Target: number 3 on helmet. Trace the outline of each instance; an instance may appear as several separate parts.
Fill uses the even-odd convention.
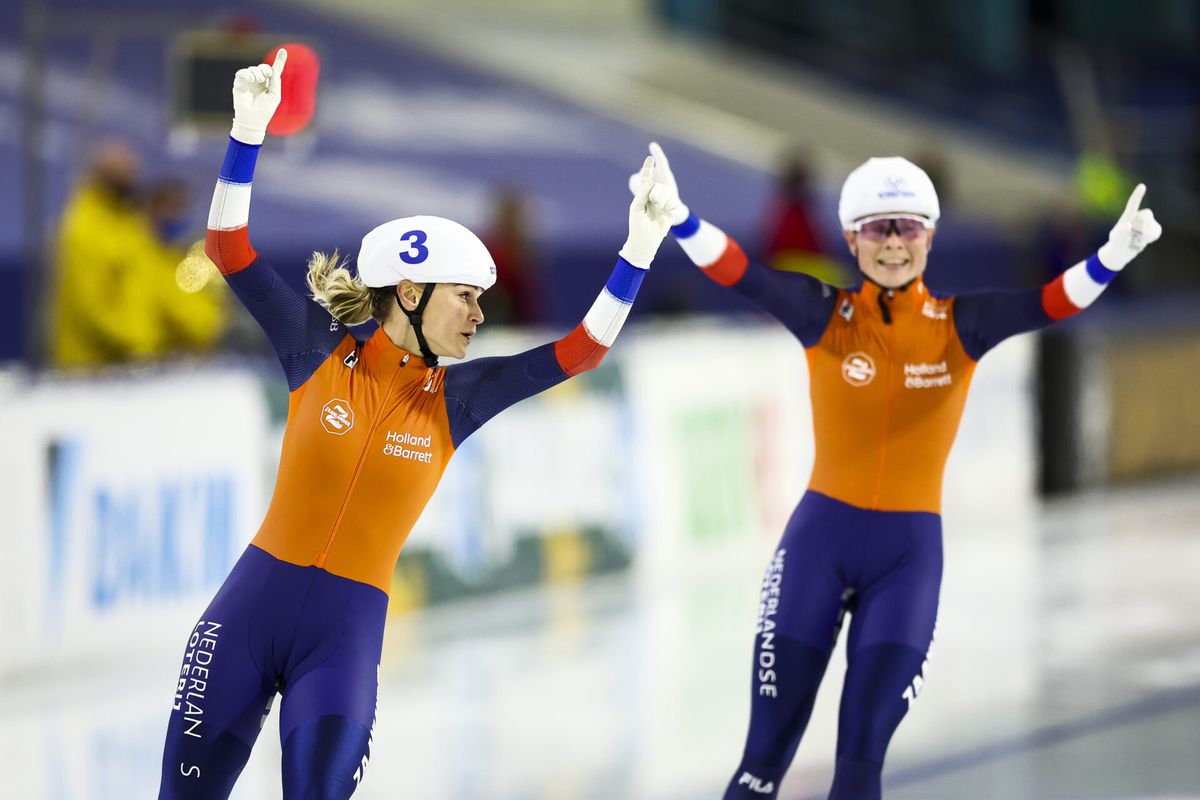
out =
[[[475,234],[457,222],[436,216],[415,216],[397,219],[383,224],[364,235],[357,259],[359,277],[367,286],[376,287],[395,285],[405,279],[420,283],[441,283],[464,284],[486,289],[494,285],[496,278],[495,263],[485,246]]]
[[[424,246],[428,236],[423,230],[413,230],[401,235],[401,241],[408,245],[408,249],[400,253],[400,259],[406,263],[414,265],[424,262],[428,257],[429,253],[428,248]]]

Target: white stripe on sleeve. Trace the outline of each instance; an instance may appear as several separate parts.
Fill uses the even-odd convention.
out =
[[[238,184],[219,180],[214,191],[208,222],[208,230],[230,230],[247,226],[251,191],[251,184]]]
[[[606,347],[611,347],[633,305],[621,301],[606,289],[601,292],[583,320],[584,328],[593,340]]]
[[[1083,261],[1078,263],[1067,270],[1063,275],[1063,288],[1069,301],[1078,308],[1082,309],[1091,305],[1105,289],[1105,285],[1095,282],[1087,271],[1087,262]]]
[[[709,266],[718,260],[725,251],[727,244],[727,236],[721,229],[702,219],[696,233],[689,237],[676,240],[695,265],[703,268]]]

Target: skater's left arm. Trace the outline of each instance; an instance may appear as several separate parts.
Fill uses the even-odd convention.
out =
[[[1161,236],[1162,229],[1149,208],[1138,209],[1146,190],[1144,184],[1139,184],[1134,190],[1122,215],[1110,233],[1109,239],[1095,254],[1071,267],[1041,289],[1022,291],[972,293],[956,297],[953,304],[954,323],[966,353],[976,360],[1009,336],[1043,328],[1057,321],[1072,316],[1093,303],[1116,276],[1138,253]]]
[[[629,209],[629,235],[607,282],[583,320],[567,335],[555,341],[513,356],[481,358],[446,368],[445,397],[453,442],[456,447],[488,420],[507,407],[597,366],[617,337],[660,244],[669,229],[675,208],[652,179],[653,159],[647,157],[640,174],[641,182]]]

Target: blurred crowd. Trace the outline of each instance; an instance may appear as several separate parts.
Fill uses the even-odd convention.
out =
[[[1174,117],[1173,130],[1154,124],[1157,95],[1139,93],[1155,79],[1173,78],[1162,92],[1180,104],[1194,83],[1174,79],[1176,63],[1195,72],[1194,35],[1181,23],[1200,18],[1188,3],[1172,2],[1143,19],[1096,23],[1081,5],[1046,0],[1001,10],[1007,26],[975,26],[957,3],[928,3],[918,15],[847,9],[833,0],[812,3],[651,0],[664,25],[699,36],[736,43],[872,88],[862,59],[845,57],[880,44],[862,32],[907,24],[938,45],[932,50],[907,46],[908,36],[890,42],[873,78],[886,80],[888,96],[936,114],[941,90],[968,121],[972,109],[992,110],[1001,117],[973,120],[999,136],[1022,137],[999,124],[1007,119],[1036,141],[1047,129],[1076,166],[1074,191],[1066,202],[1030,212],[1031,227],[1014,232],[954,214],[959,196],[972,190],[944,151],[901,152],[928,171],[955,230],[990,236],[978,249],[992,261],[977,260],[972,250],[961,261],[1003,285],[1038,286],[1095,250],[1122,209],[1136,177],[1150,185],[1148,201],[1168,229],[1161,246],[1108,293],[1115,296],[1200,286],[1189,256],[1200,235],[1200,115]],[[95,150],[62,209],[47,256],[39,335],[47,364],[61,368],[88,368],[266,347],[266,342],[230,295],[220,275],[202,252],[205,199],[193,196],[184,180],[146,178],[140,154],[126,142],[106,141]],[[735,231],[751,256],[779,270],[809,274],[835,286],[850,286],[858,280],[830,209],[838,188],[811,153],[798,146],[781,154],[754,229]],[[479,232],[498,265],[498,281],[483,304],[489,325],[544,327],[564,324],[569,277],[560,265],[577,254],[536,227],[537,187],[517,184],[492,185],[487,221]],[[1062,109],[1067,91],[1054,80],[1053,55],[1071,41],[1086,46],[1107,112],[1087,128],[1089,141],[1070,141],[1073,125],[1065,115],[1039,122],[1044,107]],[[638,315],[727,311],[729,300],[707,298],[702,282],[672,269],[658,276],[638,304]],[[1112,35],[1127,28],[1138,33],[1119,53],[1110,49]],[[965,30],[979,46],[960,53]],[[895,74],[919,75],[922,79],[894,81]],[[964,81],[970,102],[958,102]],[[224,89],[212,101],[224,110]],[[934,286],[953,291],[971,287]]]
[[[185,181],[173,178],[144,181],[141,159],[134,148],[121,140],[101,143],[67,201],[57,226],[51,260],[53,274],[44,314],[46,362],[56,368],[77,370],[209,354],[227,347],[244,349],[245,315],[233,301],[222,277],[204,252],[202,223]],[[486,312],[490,324],[536,326],[548,323],[533,235],[529,225],[529,198],[515,186],[501,186],[494,192],[492,218],[483,237],[498,266],[498,282],[489,292]]]
[[[54,274],[45,313],[49,365],[73,369],[209,354],[227,347],[245,349],[244,330],[252,325],[232,300],[222,277],[204,253],[200,215],[184,181],[172,178],[145,181],[138,153],[123,141],[111,140],[99,145],[67,202],[58,224],[52,257]],[[801,149],[792,149],[780,160],[773,188],[764,204],[757,239],[747,242],[752,254],[778,270],[808,274],[837,287],[858,282],[840,239],[833,241],[814,180],[811,159]],[[493,192],[489,222],[482,235],[497,264],[498,282],[488,294],[485,310],[491,325],[537,327],[552,324],[530,207],[533,199],[518,185],[500,185]],[[1093,154],[1079,161],[1076,199],[1048,213],[1025,245],[1035,267],[1024,274],[1030,286],[1049,279],[1093,250],[1121,209],[1133,182],[1113,161]],[[954,206],[954,178],[948,166],[934,152],[913,155],[934,179],[944,208]],[[672,291],[670,301],[648,302],[645,312],[672,315],[697,311],[686,291]]]
[[[46,316],[48,360],[55,367],[75,369],[207,353],[219,346],[229,318],[229,298],[224,282],[204,253],[202,242],[188,240],[197,228],[186,183],[170,178],[144,182],[140,157],[129,144],[114,140],[101,144],[93,154],[87,170],[70,195],[58,225],[52,257],[54,272]]]

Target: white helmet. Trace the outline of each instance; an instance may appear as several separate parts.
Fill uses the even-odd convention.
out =
[[[393,286],[405,279],[418,283],[445,283],[464,284],[486,289],[494,285],[496,278],[496,266],[484,243],[473,233],[459,223],[438,216],[419,215],[392,220],[377,227],[364,236],[357,258],[359,278],[369,287]]]
[[[895,215],[913,215],[926,218],[931,225],[940,217],[940,210],[936,191],[929,177],[920,167],[901,157],[873,157],[851,172],[843,185],[839,206],[839,218],[844,229],[852,229],[855,224],[868,217]]]

